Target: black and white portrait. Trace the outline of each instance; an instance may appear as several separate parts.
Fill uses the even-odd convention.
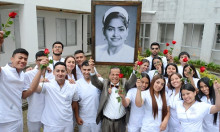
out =
[[[118,6],[102,5],[96,5],[95,10],[95,61],[98,62],[108,62],[113,63],[111,62],[120,63],[134,63],[135,59],[136,36],[136,31],[138,6],[122,6],[116,5]]]

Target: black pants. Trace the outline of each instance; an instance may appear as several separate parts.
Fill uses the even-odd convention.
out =
[[[125,132],[126,130],[125,116],[119,119],[115,120],[110,119],[104,116],[103,121],[102,119],[102,124],[101,126],[102,132]]]

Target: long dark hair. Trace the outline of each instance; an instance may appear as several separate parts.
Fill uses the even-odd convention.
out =
[[[181,96],[182,101],[183,100],[182,95],[182,90],[186,90],[194,92],[197,90],[193,87],[193,85],[189,83],[185,83],[187,84],[183,84],[180,90]],[[201,102],[200,97],[199,99],[198,94],[196,94],[195,99],[196,101]]]
[[[183,68],[183,74],[182,72],[183,77],[187,78],[186,77],[184,73],[185,68],[187,68],[189,66],[193,71],[194,72],[193,77],[195,78],[199,78],[197,74],[197,72],[195,68],[192,64],[186,64]]]
[[[164,77],[168,77],[167,70],[167,68],[171,65],[175,67],[176,69],[176,73],[178,73],[178,69],[176,64],[174,63],[170,63],[166,66],[165,71]]]
[[[182,77],[182,75],[178,73],[174,73],[170,75],[168,79],[168,88],[172,90],[176,88],[172,86],[171,82],[171,78],[173,75],[177,75],[181,80]],[[182,81],[181,81],[183,86],[183,84],[185,83]]]
[[[75,81],[77,80],[76,72],[76,63],[75,65],[75,66],[71,73],[74,75]],[[74,57],[72,56],[67,56],[64,61],[65,65],[67,63],[65,62],[69,59],[67,58],[73,58],[75,60],[75,64],[76,62],[76,61]],[[68,79],[68,75],[67,74],[65,78]]]
[[[162,107],[162,122],[163,120],[167,114],[168,110],[167,112],[167,105],[165,93],[165,86],[166,82],[164,77],[162,75],[158,74],[154,76],[151,82],[150,87],[150,93],[152,100],[152,108],[154,119],[155,119],[158,114],[158,107],[154,94],[154,90],[153,88],[156,81],[156,80],[161,79],[165,80],[164,81],[164,85],[161,91],[159,92],[161,96],[163,104]]]
[[[161,62],[162,63],[161,68],[162,72],[161,75],[165,74],[164,73],[164,68],[162,59],[158,56],[157,56],[153,58],[152,61],[152,66],[151,70],[155,70],[156,68],[153,63],[153,62],[155,59],[159,59]]]
[[[148,79],[149,83],[148,87],[144,90],[146,90],[150,88],[150,78],[148,74],[146,73],[141,73],[142,78],[146,77]],[[136,85],[136,83],[134,87],[138,87]]]
[[[203,82],[209,89],[209,97],[212,105],[215,105],[215,101],[216,97],[215,96],[215,92],[213,86],[213,84],[209,84],[210,80],[209,78],[205,77],[202,78],[198,81],[197,86],[199,90],[198,96],[200,99],[204,96],[206,96],[201,90],[200,83]],[[213,120],[213,124],[217,125],[216,124],[217,118],[218,117],[218,113],[214,113],[216,114],[213,114],[214,118]]]

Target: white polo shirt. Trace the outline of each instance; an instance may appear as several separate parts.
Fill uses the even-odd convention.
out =
[[[183,105],[184,100],[181,100],[176,102],[176,108],[177,116],[181,124],[183,132],[204,132],[202,126],[203,121],[205,116],[209,114],[211,108],[213,106],[204,102],[200,102],[196,101],[186,112],[185,109]]]
[[[79,115],[83,120],[86,123],[96,123],[96,117],[99,105],[99,99],[101,91],[93,85],[92,85],[90,80],[90,83],[86,82],[87,81],[83,78],[80,79],[76,81],[76,85],[79,97],[79,102],[78,100],[79,106]]]
[[[150,94],[150,90],[147,90],[142,96],[142,97],[144,101],[144,107],[145,113],[143,118],[141,131],[147,131],[158,132],[160,131],[160,127],[162,120],[162,106],[163,104],[162,99],[160,94],[158,98],[157,98],[155,94],[155,98],[158,106],[158,114],[155,118],[154,120],[154,118],[152,108],[152,98]],[[169,106],[168,99],[166,99],[167,101],[167,106]]]
[[[219,114],[218,113],[216,124],[215,125],[213,124],[214,116],[213,114],[209,114],[207,115],[206,115],[203,121],[203,130],[206,132],[219,132],[219,116],[218,118]],[[205,103],[211,104],[211,102],[209,98],[208,100],[206,96],[203,96],[201,99],[202,102],[207,102]]]
[[[24,75],[23,71],[22,71],[18,73],[16,70],[17,69],[10,66],[9,66],[10,64],[5,65],[7,66],[1,67],[0,78],[0,123],[5,123],[20,120],[22,120],[22,93],[24,86]]]
[[[135,103],[136,94],[137,92],[137,88],[133,88],[129,90],[126,96],[126,99],[127,97],[130,101],[131,106],[130,115],[129,119],[128,126],[136,127],[140,127],[142,126],[142,122],[144,114],[145,111],[143,106],[141,107],[137,107]],[[142,93],[143,96],[144,92],[147,92],[145,91],[140,92]]]
[[[39,93],[34,92],[32,95],[27,98],[28,104],[28,110],[27,117],[29,121],[33,122],[37,122],[41,121],[41,117],[44,107],[44,94],[40,93]],[[35,69],[32,70],[25,73],[25,74],[24,91],[29,89],[32,82],[34,78],[38,71],[39,70],[35,68]],[[46,78],[49,80],[50,80],[54,78],[54,76],[52,72],[50,73],[46,72],[45,77]],[[40,77],[43,78],[43,76]]]
[[[70,84],[68,80],[65,81],[65,83],[62,88],[61,88],[55,79],[53,79],[48,83],[44,83],[42,90],[42,94],[43,92],[45,95],[45,105],[41,120],[42,123],[48,126],[57,126],[55,127],[64,126],[68,126],[72,124],[73,124],[73,118],[72,101],[78,101],[78,94],[77,92],[74,84]]]

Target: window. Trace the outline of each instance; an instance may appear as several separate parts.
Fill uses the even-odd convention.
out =
[[[186,47],[201,48],[201,46],[203,34],[204,25],[202,24],[184,24],[183,40],[183,41],[182,45]]]
[[[158,37],[158,42],[160,42],[162,44],[171,43],[173,39],[174,35],[174,31],[175,25],[173,24],[168,24],[164,23],[166,24],[159,24]]]
[[[141,23],[140,28],[140,36],[139,47],[142,49],[142,53],[143,52],[150,47],[150,43],[149,45],[150,41],[150,24],[145,23]]]
[[[220,53],[220,24],[217,24],[215,30],[215,36],[213,37],[215,37],[212,49],[211,60],[211,62],[215,62],[216,64],[220,64],[220,57],[219,59]]]
[[[88,45],[87,52],[90,53],[91,51],[91,44],[92,46],[91,37],[91,30],[92,32],[91,25],[91,15],[87,15],[88,19],[87,20],[87,47]]]
[[[73,19],[56,19],[57,36],[57,41],[61,41],[65,46],[72,46],[77,44],[76,41],[77,43],[76,38],[76,23],[77,21]]]
[[[44,49],[45,47],[45,29],[44,22],[44,18],[40,17],[37,18],[37,22],[38,36],[38,48],[40,49]]]

